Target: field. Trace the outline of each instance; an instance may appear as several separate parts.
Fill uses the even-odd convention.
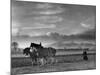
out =
[[[51,65],[49,64],[50,65],[46,65],[39,67],[41,66],[33,66],[31,65],[31,61],[29,57],[12,57],[11,60],[11,73],[12,75],[21,74],[35,73],[48,72],[52,72],[65,71],[69,71],[80,70],[84,70],[95,69],[96,67],[96,61],[95,63],[96,59],[96,54],[92,52],[90,53],[88,53],[88,57],[89,59],[88,61],[84,61],[81,53],[79,54],[74,54],[60,55],[56,55],[55,58],[58,62]]]

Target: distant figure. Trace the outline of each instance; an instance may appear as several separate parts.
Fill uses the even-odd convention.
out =
[[[87,51],[85,49],[83,52],[83,60],[87,61],[88,60]]]

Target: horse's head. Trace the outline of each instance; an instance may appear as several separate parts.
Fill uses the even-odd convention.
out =
[[[23,54],[28,55],[30,52],[30,48],[28,47],[23,50]]]

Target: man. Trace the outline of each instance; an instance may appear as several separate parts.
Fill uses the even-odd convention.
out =
[[[88,60],[87,51],[85,49],[83,52],[83,60],[87,61]]]

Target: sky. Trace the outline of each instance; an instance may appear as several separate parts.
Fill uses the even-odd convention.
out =
[[[20,1],[12,0],[11,12],[12,24],[12,38],[15,39],[13,38],[17,39],[18,36],[24,36],[35,37],[48,36],[53,33],[57,33],[63,35],[72,35],[83,34],[85,32],[90,31],[95,29],[96,23],[95,25],[96,12],[96,8],[95,6],[81,5],[62,4],[54,3],[34,2],[30,2]]]

